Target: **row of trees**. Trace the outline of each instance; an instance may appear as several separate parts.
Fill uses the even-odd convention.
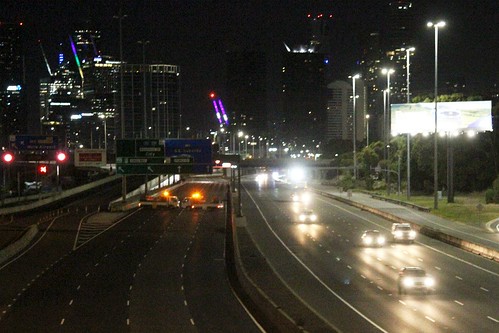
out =
[[[448,169],[451,165],[447,154],[453,150],[453,183],[454,191],[463,193],[493,189],[493,182],[498,178],[499,170],[499,123],[499,104],[492,109],[494,131],[490,132],[479,133],[472,137],[463,134],[456,137],[439,137],[438,142],[438,170],[439,188],[445,191],[448,187],[447,181]],[[350,186],[364,187],[368,189],[378,186],[386,187],[387,173],[375,171],[381,169],[391,170],[391,184],[397,185],[397,177],[396,173],[400,173],[402,187],[405,191],[407,183],[407,138],[405,134],[391,138],[387,145],[380,141],[373,142],[359,150],[357,154],[358,174],[357,183],[353,185],[351,167],[353,163],[353,155],[349,144],[342,142],[331,142],[324,147],[323,158],[333,159],[333,166],[345,168],[343,172],[333,172],[328,177],[333,178],[339,175],[344,175],[343,179],[349,179]],[[434,140],[433,135],[417,135],[410,138],[410,158],[411,192],[429,194],[433,192],[434,176],[433,172]],[[461,94],[439,96],[439,101],[449,101],[480,100],[479,95],[466,98]],[[432,98],[428,96],[419,96],[414,98],[412,102],[432,102]],[[499,187],[493,195],[499,201]]]

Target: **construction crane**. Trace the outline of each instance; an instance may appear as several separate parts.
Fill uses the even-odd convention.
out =
[[[51,69],[49,64],[45,53],[43,47],[41,40],[38,40],[39,45],[45,62],[48,72],[50,76],[53,76]]]
[[[221,126],[228,126],[229,124],[228,116],[227,115],[221,99],[217,97],[216,93],[215,92],[211,92],[209,96],[212,101],[216,115],[218,121]]]

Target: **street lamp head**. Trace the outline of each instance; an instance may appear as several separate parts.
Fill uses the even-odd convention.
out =
[[[368,115],[367,113],[365,116],[366,119],[369,119],[370,117],[369,113]]]
[[[354,79],[359,79],[360,78],[360,74],[355,74],[348,77]]]
[[[387,75],[393,74],[394,73],[394,69],[383,68],[382,70],[382,74]]]
[[[437,23],[429,22],[427,23],[427,27],[434,27],[435,29],[437,28],[444,27],[446,25],[445,21],[440,21]]]

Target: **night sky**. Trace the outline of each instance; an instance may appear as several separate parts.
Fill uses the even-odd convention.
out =
[[[226,0],[222,1],[184,0],[171,1],[165,0],[123,1],[123,14],[128,15],[123,20],[124,60],[131,63],[142,62],[142,46],[136,42],[142,40],[150,41],[145,50],[147,63],[163,63],[180,65],[182,74],[182,107],[185,123],[198,128],[208,128],[215,125],[207,94],[211,89],[223,91],[224,77],[224,55],[227,50],[263,50],[271,54],[282,51],[284,42],[289,45],[303,44],[308,40],[309,32],[305,13],[323,11],[334,15],[332,67],[336,79],[344,79],[355,70],[355,64],[362,54],[363,40],[371,32],[380,31],[386,16],[389,0],[285,1],[274,0],[258,1]],[[426,27],[426,21],[444,19],[448,25],[439,33],[439,75],[441,80],[463,78],[472,90],[488,91],[499,82],[499,0],[413,0],[418,28],[415,35],[416,54],[412,58],[411,88],[415,91],[433,87],[434,31]],[[48,76],[37,41],[41,39],[51,66],[56,66],[59,42],[67,43],[67,37],[74,29],[93,28],[101,30],[102,38],[99,48],[103,54],[119,56],[118,20],[112,17],[119,14],[119,1],[103,0],[94,1],[58,0],[0,0],[0,21],[23,21],[27,34],[26,45],[27,87],[29,95],[36,96],[37,82],[40,77]],[[34,97],[30,101],[30,113],[39,114]]]

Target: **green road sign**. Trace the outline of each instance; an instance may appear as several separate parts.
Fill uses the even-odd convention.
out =
[[[121,140],[117,140],[116,144],[117,158],[120,157],[165,157],[164,146],[164,140],[158,139],[123,139]]]
[[[167,174],[187,174],[196,173],[200,166],[195,164],[152,164],[148,165],[144,164],[116,164],[117,174],[130,175],[144,175],[148,174],[152,175]],[[209,173],[210,169],[210,166],[206,166],[206,173]]]

